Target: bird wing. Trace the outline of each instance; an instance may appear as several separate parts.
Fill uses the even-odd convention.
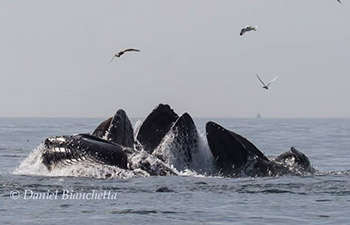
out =
[[[259,74],[255,74],[257,75],[257,77],[261,83],[265,86],[266,86],[264,82],[262,80],[258,75]]]
[[[241,35],[242,35],[246,32],[245,28],[242,28],[240,34]]]
[[[341,0],[336,0],[341,4],[342,4]]]
[[[111,63],[115,57],[115,54],[110,61],[109,63]]]
[[[268,86],[279,77],[277,76],[266,85]]]
[[[141,51],[137,49],[134,49],[130,48],[132,49],[127,49],[122,52],[132,51],[139,52]]]

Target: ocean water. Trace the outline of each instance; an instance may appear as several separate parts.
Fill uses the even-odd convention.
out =
[[[252,178],[238,178],[210,177],[189,172],[185,173],[181,176],[155,177],[133,177],[121,179],[107,179],[92,177],[82,177],[71,175],[69,171],[59,176],[52,176],[37,174],[27,167],[19,171],[20,167],[28,156],[33,154],[40,144],[48,136],[79,133],[91,133],[103,119],[52,118],[28,119],[0,118],[0,224],[75,224],[83,222],[94,224],[254,224],[350,224],[350,119],[195,119],[197,127],[204,135],[205,122],[211,120],[246,137],[267,155],[276,156],[294,146],[308,156],[312,164],[318,171],[317,175]],[[95,168],[90,172],[98,174],[101,168]],[[131,123],[136,124],[136,118]],[[158,192],[161,187],[162,192]]]

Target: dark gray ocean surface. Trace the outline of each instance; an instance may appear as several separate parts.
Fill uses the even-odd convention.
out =
[[[312,164],[318,171],[317,175],[252,178],[234,178],[208,177],[189,172],[181,176],[128,178],[122,179],[100,179],[89,177],[70,176],[69,171],[63,176],[47,176],[33,172],[29,166],[19,171],[20,164],[49,136],[79,133],[91,133],[103,119],[65,119],[30,118],[26,119],[2,118],[0,122],[0,224],[172,224],[327,224],[350,224],[350,119],[210,119],[215,122],[246,137],[267,155],[276,156],[294,146],[308,156]],[[208,119],[195,119],[197,127],[203,135],[205,124]],[[101,171],[89,171],[93,174],[97,174]],[[160,187],[163,192],[156,192]],[[132,123],[137,123],[135,118]]]

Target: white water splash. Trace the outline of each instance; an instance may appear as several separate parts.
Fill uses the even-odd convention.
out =
[[[196,144],[190,143],[184,143],[181,138],[176,140],[177,134],[174,132],[170,132],[164,137],[159,145],[155,150],[153,154],[160,158],[167,164],[175,168],[181,173],[190,174],[206,174],[210,175],[215,171],[215,167],[214,158],[211,152],[207,143],[206,135],[197,130],[198,136]],[[189,148],[191,152],[191,160],[188,159],[186,152]]]
[[[209,175],[213,174],[216,170],[215,161],[215,159],[208,145],[207,139],[205,133],[201,133],[198,129],[199,138],[198,139],[198,151],[193,154],[192,157],[192,161],[191,168],[198,173],[203,174]]]
[[[143,123],[142,120],[138,120],[138,122],[137,120],[134,126],[134,137],[137,137],[138,134],[142,124]]]
[[[184,163],[180,163],[176,161],[176,147],[174,142],[175,134],[172,132],[168,132],[163,138],[161,142],[154,151],[153,154],[154,155],[159,158],[160,158],[166,163],[180,170],[185,166]]]
[[[154,175],[163,175],[161,176],[170,175],[178,175],[179,173],[177,170],[170,165],[165,163],[159,159],[155,156],[150,154],[145,151],[141,150],[143,151],[138,151],[130,155],[128,159],[129,163],[129,168],[134,170],[137,169],[146,170],[149,174]]]
[[[28,157],[23,160],[20,165],[14,172],[14,174],[27,175],[47,175],[49,172],[45,165],[42,162],[42,155],[44,148],[44,144],[42,143],[31,152],[28,156]]]

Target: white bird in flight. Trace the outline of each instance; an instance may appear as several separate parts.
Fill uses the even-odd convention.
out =
[[[141,51],[137,49],[135,49],[129,48],[131,49],[127,49],[119,52],[115,54],[112,58],[110,62],[111,63],[115,57],[119,57],[118,58],[124,54],[126,52],[132,51],[139,52]]]
[[[279,77],[277,76],[266,85],[258,75],[257,73],[257,77],[262,84],[263,84],[263,89],[264,87],[267,91],[269,86],[269,85]]]
[[[240,33],[241,37],[244,33],[254,30],[255,32],[257,30],[257,26],[255,26],[247,25],[247,26],[242,28]]]

